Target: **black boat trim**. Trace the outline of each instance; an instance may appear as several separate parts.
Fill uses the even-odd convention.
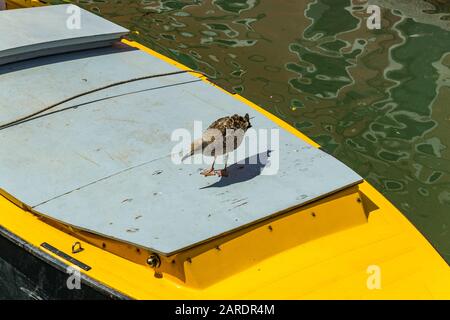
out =
[[[20,237],[10,231],[1,225],[0,226],[0,235],[14,244],[23,249],[29,253],[37,258],[53,267],[58,270],[65,273],[70,266],[37,247],[29,243]],[[104,295],[109,297],[113,299],[118,299],[129,300],[133,298],[101,283],[86,275],[81,272],[81,281],[85,284]]]
[[[51,245],[45,242],[41,244],[41,247],[45,248],[47,250],[68,261],[80,268],[86,271],[88,271],[92,269],[90,266],[74,258],[63,252]]]

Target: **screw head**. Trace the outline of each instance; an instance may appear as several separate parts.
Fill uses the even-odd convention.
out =
[[[153,254],[147,259],[147,263],[150,267],[155,268],[159,267],[161,263],[161,261],[158,255],[157,254]]]

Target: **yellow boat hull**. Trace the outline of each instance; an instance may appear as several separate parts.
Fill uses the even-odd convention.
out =
[[[265,222],[222,243],[219,248],[202,247],[190,252],[192,259],[181,259],[184,279],[177,277],[177,269],[157,273],[146,264],[146,252],[137,252],[134,247],[84,233],[45,219],[15,204],[14,198],[0,197],[0,226],[9,233],[15,235],[37,252],[43,252],[42,260],[45,256],[69,265],[61,256],[41,247],[42,243],[48,243],[91,267],[88,271],[80,270],[87,277],[126,296],[137,299],[450,299],[450,268],[418,230],[384,197],[365,181],[352,189],[333,197],[301,208],[275,221]],[[239,95],[232,96],[274,121],[283,128],[316,147],[320,146],[283,121]],[[189,68],[137,43],[123,40],[126,45],[135,47],[184,70]],[[8,1],[8,8],[42,5],[40,1]],[[315,215],[319,216],[321,211],[342,219],[313,220]],[[70,254],[72,246],[79,240],[84,250],[74,255]],[[371,207],[361,208],[361,199]],[[192,73],[204,81],[209,82],[205,77]],[[296,241],[292,239],[289,234],[297,234]]]

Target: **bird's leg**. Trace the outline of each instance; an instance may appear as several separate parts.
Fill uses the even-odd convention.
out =
[[[215,156],[212,164],[211,167],[211,168],[203,170],[203,171],[200,173],[206,177],[207,176],[212,176],[216,175],[216,173],[214,169],[214,166],[216,158]]]
[[[227,153],[225,156],[225,164],[224,169],[220,170],[217,171],[218,176],[221,177],[228,177],[227,167],[228,155]]]

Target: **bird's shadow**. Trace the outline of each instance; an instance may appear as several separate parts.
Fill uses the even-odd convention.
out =
[[[216,188],[225,187],[231,185],[248,181],[260,175],[263,169],[270,163],[269,159],[271,150],[266,151],[246,158],[246,159],[233,164],[227,168],[228,177],[221,177],[220,180],[210,185],[201,188],[199,189]]]

